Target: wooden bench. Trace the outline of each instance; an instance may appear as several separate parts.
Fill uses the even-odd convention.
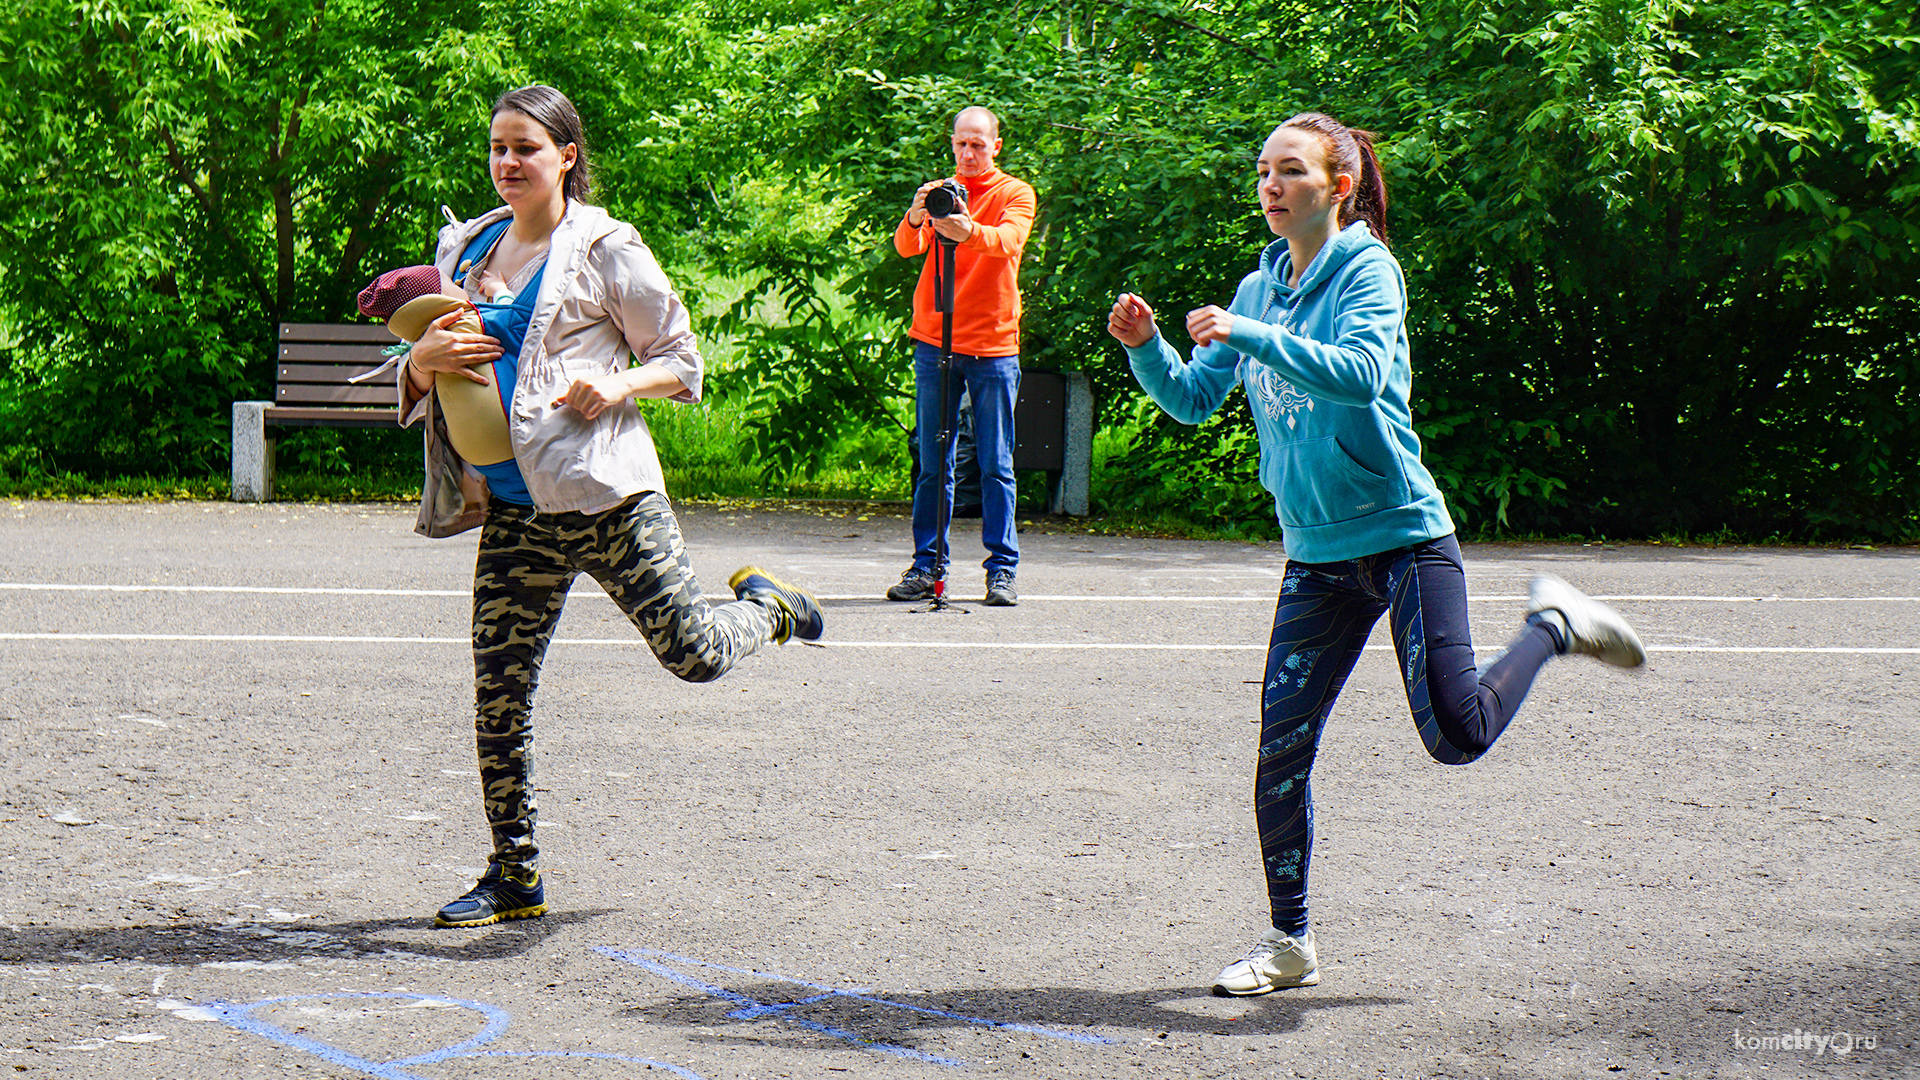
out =
[[[237,501],[269,501],[272,497],[276,445],[266,435],[267,426],[393,427],[400,419],[395,379],[384,375],[358,386],[348,380],[379,368],[386,360],[382,349],[399,341],[384,325],[280,324],[274,401],[236,401],[232,407],[232,500]]]
[[[268,426],[388,427],[398,424],[399,405],[395,379],[385,376],[357,385],[348,381],[385,363],[384,348],[399,342],[383,325],[280,324],[274,401],[234,401],[232,408],[232,500],[237,501],[271,501],[276,448],[265,432]],[[1088,514],[1094,405],[1088,379],[1083,372],[1024,368],[1015,419],[1015,469],[1042,469],[1049,474],[1048,513]]]
[[[1086,516],[1089,512],[1093,422],[1094,408],[1089,378],[1084,372],[1022,367],[1014,414],[1013,467],[1016,473],[1034,469],[1048,473],[1047,513]],[[920,466],[917,441],[910,432],[908,440],[910,463],[909,491],[917,483]]]
[[[1084,372],[1034,368],[1023,368],[1015,410],[1015,444],[1013,458],[1014,470],[1033,469],[1047,471],[1049,480],[1048,514],[1088,515],[1092,446],[1093,404],[1089,378]]]

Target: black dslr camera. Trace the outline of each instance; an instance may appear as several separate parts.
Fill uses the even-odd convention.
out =
[[[926,194],[924,201],[925,209],[932,218],[945,218],[966,210],[967,190],[956,180],[949,178],[941,182],[940,186],[930,189]]]

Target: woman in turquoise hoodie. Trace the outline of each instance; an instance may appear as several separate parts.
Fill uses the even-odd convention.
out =
[[[1630,668],[1645,661],[1639,640],[1620,616],[1553,577],[1534,580],[1525,625],[1500,658],[1477,672],[1469,632],[1463,566],[1445,503],[1425,466],[1411,421],[1405,280],[1386,243],[1387,196],[1369,132],[1353,130],[1320,113],[1304,113],[1287,120],[1265,141],[1258,162],[1260,208],[1275,237],[1226,310],[1212,305],[1189,313],[1186,327],[1196,346],[1188,361],[1160,336],[1152,309],[1138,295],[1121,294],[1110,313],[1109,332],[1125,345],[1140,385],[1175,419],[1197,424],[1218,410],[1235,383],[1247,392],[1260,442],[1260,479],[1273,495],[1289,561],[1281,584],[1266,662],[1254,798],[1273,924],[1244,956],[1219,973],[1215,994],[1258,994],[1320,981],[1305,899],[1312,834],[1310,771],[1328,713],[1380,615],[1388,613],[1413,718],[1427,751],[1442,764],[1465,764],[1484,754],[1505,729],[1547,659],[1572,651]]]

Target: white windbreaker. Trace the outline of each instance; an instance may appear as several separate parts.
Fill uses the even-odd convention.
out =
[[[613,507],[639,491],[665,491],[664,479],[648,428],[632,400],[608,409],[590,423],[569,407],[553,405],[576,379],[622,370],[632,363],[660,363],[688,388],[673,400],[692,404],[702,396],[703,365],[686,308],[638,233],[600,208],[571,200],[553,232],[538,295],[520,356],[508,427],[515,457],[538,512],[595,512]],[[425,420],[426,466],[417,532],[432,537],[452,536],[484,522],[487,491],[485,479],[459,458],[446,434],[434,394],[416,395],[399,365],[402,427]],[[504,205],[479,217],[441,229],[435,263],[449,273],[470,240],[485,226],[512,214]]]

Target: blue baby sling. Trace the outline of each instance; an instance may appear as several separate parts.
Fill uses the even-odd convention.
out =
[[[511,417],[514,388],[517,382],[519,357],[530,323],[544,273],[545,260],[511,303],[474,302],[485,333],[501,342],[502,354],[494,363],[494,387],[500,397],[504,415]],[[492,494],[515,505],[534,506],[531,495],[515,459],[510,458],[494,464],[472,466],[487,479]],[[488,255],[511,224],[513,218],[507,217],[488,225],[470,241],[461,255],[451,280],[463,287],[472,265]]]

